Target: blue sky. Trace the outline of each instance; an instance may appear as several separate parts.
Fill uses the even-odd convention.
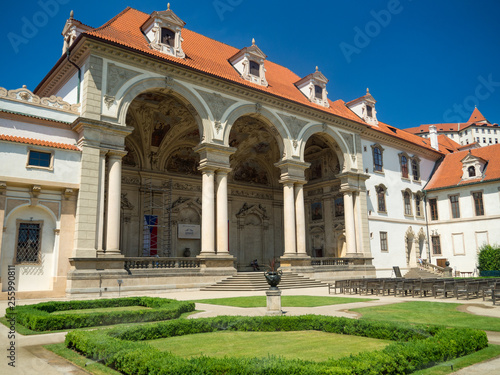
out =
[[[465,1],[408,0],[304,1],[226,0],[172,0],[171,9],[187,23],[187,28],[239,48],[250,45],[253,37],[269,59],[287,67],[300,76],[304,76],[314,71],[316,64],[329,80],[328,86],[329,98],[349,101],[365,94],[367,86],[376,100],[379,120],[401,128],[430,123],[466,121],[475,106],[493,123],[500,123],[500,0]],[[32,91],[60,57],[62,45],[61,32],[71,9],[75,11],[75,19],[97,28],[129,5],[146,13],[167,8],[167,1],[137,0],[122,1],[116,0],[33,0],[2,3],[0,17],[0,49],[2,53],[0,75],[0,86],[14,90],[25,84]]]

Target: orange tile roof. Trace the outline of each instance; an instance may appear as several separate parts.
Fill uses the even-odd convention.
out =
[[[431,147],[430,140],[417,136],[408,132],[404,129],[400,129],[384,123],[378,120],[378,126],[374,125],[371,125],[371,128],[399,139],[407,141],[419,146],[432,150],[436,152],[441,152],[436,150]]]
[[[80,151],[80,149],[75,145],[61,143],[53,142],[48,141],[22,137],[7,135],[0,134],[0,141],[7,141],[19,143],[28,144],[39,146],[43,146],[47,147],[56,148],[75,151]]]
[[[496,145],[486,146],[469,150],[459,151],[446,155],[434,174],[426,186],[424,190],[431,190],[449,187],[459,186],[482,182],[486,182],[500,179],[500,144],[494,144]],[[462,160],[469,152],[473,155],[487,161],[487,165],[485,169],[483,178],[462,181]]]
[[[471,116],[468,121],[469,122],[474,122],[487,121],[485,117],[482,114],[476,107],[471,115]]]
[[[441,135],[438,135],[438,143],[440,151],[444,152],[445,154],[450,153],[458,151],[461,145],[451,139],[447,136],[443,134],[439,134]]]
[[[302,78],[286,68],[268,60],[265,60],[267,87],[258,85],[245,80],[240,75],[227,60],[240,50],[185,28],[182,29],[183,44],[182,48],[187,57],[183,59],[173,57],[150,48],[147,40],[141,30],[141,26],[149,19],[150,15],[144,13],[129,7],[102,26],[84,33],[87,36],[104,40],[129,48],[141,53],[150,55],[185,67],[190,68],[270,94],[284,98],[316,109],[334,114],[359,123],[365,124],[362,120],[346,107],[342,100],[330,101],[330,109],[311,103],[293,84]]]

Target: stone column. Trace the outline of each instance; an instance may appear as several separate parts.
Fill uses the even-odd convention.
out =
[[[121,202],[121,174],[122,158],[126,153],[122,151],[110,151],[108,154],[109,167],[107,200],[107,216],[106,239],[106,256],[112,256],[121,255],[119,247],[120,235],[120,224]]]
[[[216,202],[217,234],[217,255],[228,255],[229,250],[228,241],[228,207],[227,184],[227,179],[228,171],[220,169],[216,173]]]
[[[201,169],[202,173],[202,206],[201,249],[201,255],[215,255],[215,237],[214,233],[215,229],[214,223],[215,223],[214,174],[215,174],[214,169],[204,167]]]
[[[283,206],[284,220],[284,255],[296,255],[296,229],[295,212],[294,183],[290,181],[283,181],[283,200],[284,208]]]
[[[353,194],[354,202],[354,217],[356,236],[356,252],[359,253],[363,253],[363,247],[362,245],[363,241],[362,234],[363,234],[361,226],[362,225],[361,218],[361,205],[360,192],[357,192]]]
[[[97,188],[98,190],[98,199],[96,231],[96,247],[98,255],[103,255],[104,235],[104,226],[105,196],[105,187],[106,165],[106,156],[107,150],[101,150],[99,160],[99,183]]]
[[[353,191],[344,191],[344,212],[345,226],[346,238],[347,252],[348,256],[356,253],[356,232],[354,216],[353,197]]]
[[[305,212],[304,203],[303,186],[304,184],[298,181],[295,185],[295,204],[296,226],[296,240],[297,254],[300,256],[306,256],[306,233]]]

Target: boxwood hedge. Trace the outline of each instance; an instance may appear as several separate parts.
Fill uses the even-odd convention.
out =
[[[350,319],[310,315],[293,317],[221,317],[201,319],[177,320],[138,327],[118,327],[107,330],[91,331],[73,331],[66,336],[66,346],[75,350],[94,360],[102,361],[109,366],[125,374],[337,374],[347,375],[358,374],[407,374],[443,361],[469,354],[487,346],[487,337],[483,331],[432,326],[419,326],[354,320]],[[394,342],[381,351],[365,352],[358,355],[320,362],[297,360],[290,360],[271,356],[264,358],[219,358],[201,357],[185,359],[167,352],[163,352],[141,341],[196,333],[220,331],[221,330],[254,331],[285,331],[312,330],[394,340]],[[275,345],[269,341],[270,350]]]
[[[78,328],[136,322],[159,321],[178,318],[184,312],[194,311],[196,305],[191,302],[185,302],[155,297],[129,297],[125,298],[108,299],[47,302],[31,305],[17,306],[13,309],[7,308],[5,316],[9,319],[14,316],[16,322],[35,331],[47,331]],[[112,311],[81,314],[52,314],[53,312],[86,309],[120,307],[126,306],[142,306],[151,308],[142,310],[128,311]]]

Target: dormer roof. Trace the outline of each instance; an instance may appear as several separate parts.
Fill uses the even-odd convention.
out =
[[[229,59],[230,64],[236,69],[243,79],[266,87],[268,84],[266,77],[265,61],[267,57],[263,52],[256,44],[254,39],[252,39],[252,45],[248,47],[244,47],[231,57]]]
[[[313,103],[321,105],[325,107],[329,107],[327,95],[326,86],[329,80],[319,71],[316,65],[316,71],[295,82],[295,86]]]
[[[367,88],[365,95],[351,101],[346,104],[350,109],[366,122],[372,125],[378,125],[378,121],[376,115],[376,111],[375,107],[376,101]]]
[[[143,33],[147,38],[151,48],[172,56],[184,59],[185,55],[182,48],[183,39],[181,35],[182,30],[186,23],[175,14],[170,8],[170,3],[168,3],[166,11],[156,11],[152,13],[146,21],[142,24],[141,29]]]

